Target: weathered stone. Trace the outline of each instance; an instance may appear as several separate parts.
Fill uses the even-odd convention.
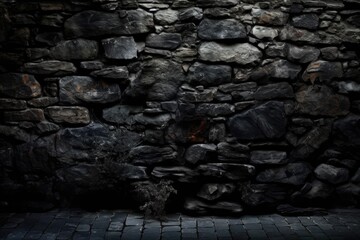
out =
[[[228,18],[233,17],[233,11],[231,11],[232,9],[225,8],[221,7],[216,7],[214,8],[208,8],[204,9],[204,16],[205,16],[212,19]],[[242,20],[241,17],[240,20]],[[246,22],[244,21],[243,21],[244,23]],[[234,9],[236,9],[235,7]]]
[[[256,92],[255,91],[254,98],[257,100],[266,100],[280,98],[280,99],[285,98],[294,98],[294,93],[292,88],[291,85],[286,82],[280,82],[282,83],[277,83],[269,84],[264,86],[260,86]]]
[[[44,121],[42,121],[36,125],[36,132],[40,135],[48,134],[56,132],[60,130],[60,126],[56,124],[50,122]]]
[[[24,74],[16,73],[5,73],[0,75],[0,94],[2,95],[19,99],[27,99],[37,97],[41,95],[41,88],[40,84],[33,75]]]
[[[238,20],[233,19],[215,20],[209,19],[206,19],[202,20],[198,28],[198,37],[204,40],[220,40],[239,39],[243,39],[247,37],[245,26],[238,21]]]
[[[345,115],[349,112],[350,104],[349,100],[347,97],[333,93],[331,89],[326,86],[315,85],[313,86],[305,86],[300,89],[296,94],[296,102],[297,100],[296,111],[302,114],[307,114],[315,116],[338,116]]]
[[[131,149],[129,153],[129,158],[132,163],[140,165],[145,165],[147,166],[161,163],[165,163],[165,164],[173,161],[177,157],[177,153],[170,147],[157,147],[146,145],[142,145]]]
[[[161,10],[157,11],[154,15],[154,18],[155,22],[161,25],[170,25],[178,21],[178,11],[176,11],[171,9],[167,9],[165,10]]]
[[[74,63],[60,61],[56,60],[46,60],[48,61],[44,61],[37,63],[25,63],[23,67],[23,71],[26,72],[33,74],[45,75],[49,75],[60,76],[72,74],[76,72],[76,67],[72,64]]]
[[[200,45],[199,50],[200,59],[205,61],[216,62],[221,61],[231,63],[233,62],[244,65],[259,62],[262,56],[262,54],[260,50],[254,46],[248,43],[242,43],[227,45],[221,43],[209,42],[205,42]]]
[[[54,106],[46,108],[46,113],[49,118],[50,119],[54,122],[56,123],[75,124],[89,124],[90,122],[90,117],[88,109],[83,107]]]
[[[115,105],[115,106],[108,108],[104,109],[102,113],[102,117],[107,121],[113,123],[122,124],[126,124],[124,123],[131,125],[134,121],[133,117],[130,115],[135,114],[142,112],[143,108],[141,107],[129,105]]]
[[[235,83],[224,84],[219,86],[219,90],[222,92],[227,93],[231,93],[237,91],[251,91],[256,90],[257,86],[257,83],[255,82],[244,82],[246,83],[233,84]]]
[[[253,8],[252,10],[252,14],[255,19],[256,24],[265,25],[269,25],[282,26],[286,24],[289,16],[287,14],[280,11],[271,10],[271,11],[259,9],[260,8]]]
[[[66,37],[67,35],[69,38],[86,37],[91,37],[107,35],[111,34],[120,35],[128,35],[146,33],[150,31],[154,27],[153,16],[152,14],[140,9],[135,10],[129,10],[125,16],[121,16],[117,13],[107,13],[96,11],[91,10],[78,13],[67,19],[64,25]]]
[[[189,91],[188,91],[181,89],[178,94],[178,97],[181,101],[195,103],[205,102],[209,102],[213,101],[214,98],[217,91],[216,87],[211,89],[205,89],[205,90],[200,92],[195,89],[189,89]]]
[[[6,112],[3,113],[3,120],[7,122],[18,122],[22,121],[39,122],[45,120],[44,113],[42,109],[29,109],[31,108],[24,110],[20,111],[16,111]]]
[[[43,32],[45,33],[40,33],[36,35],[35,40],[40,43],[45,44],[49,46],[54,46],[58,43],[64,40],[64,37],[62,33],[58,32]]]
[[[288,44],[287,53],[287,57],[290,61],[302,63],[306,63],[311,62],[317,60],[320,54],[320,50],[316,48],[308,46],[299,47],[294,45]]]
[[[225,184],[214,183],[210,183],[208,184],[204,184],[201,188],[197,194],[198,197],[208,201],[211,201],[218,200],[231,194],[235,191],[236,188],[234,184],[229,183]]]
[[[132,59],[137,58],[137,46],[133,38],[134,37],[118,37],[116,38],[109,38],[102,40],[102,45],[104,49],[106,58],[120,60],[128,60]]]
[[[201,214],[239,214],[243,212],[243,208],[240,204],[232,202],[223,202],[223,201],[212,204],[193,199],[187,199],[184,204],[184,209],[192,213]]]
[[[69,76],[60,79],[59,83],[60,89],[59,95],[60,99],[60,102],[70,104],[76,104],[84,102],[91,103],[105,103],[114,102],[120,99],[121,93],[118,84],[105,82],[96,80],[92,78],[85,76]]]
[[[360,84],[354,81],[350,82],[340,81],[342,82],[337,82],[337,86],[339,90],[339,93],[359,93],[360,91]]]
[[[259,165],[268,165],[266,164],[273,165],[279,165],[286,164],[288,161],[287,154],[286,152],[278,151],[252,151],[251,154],[250,160],[250,164]]]
[[[189,168],[178,166],[174,167],[155,167],[151,173],[151,175],[157,178],[162,178],[176,180],[177,182],[186,183],[193,183],[197,181],[197,176],[198,174],[193,170]]]
[[[320,36],[315,33],[302,29],[298,29],[291,26],[285,26],[281,31],[279,36],[282,41],[291,40],[289,41],[299,42],[304,42],[312,44],[316,44],[320,42]]]
[[[88,70],[99,70],[103,68],[105,64],[100,61],[84,61],[80,63],[80,67],[83,69]]]
[[[186,161],[192,164],[195,164],[203,162],[207,162],[213,158],[215,153],[216,153],[216,145],[212,144],[197,144],[191,146],[186,150],[185,157]]]
[[[195,7],[191,7],[189,8],[185,8],[187,9],[180,10],[179,15],[179,20],[183,22],[192,22],[201,20],[203,17],[203,11],[201,8]]]
[[[249,146],[238,143],[233,143],[233,144],[225,142],[221,142],[217,145],[218,153],[218,160],[222,162],[227,162],[244,163],[248,163],[249,161],[249,156],[247,152],[249,151]]]
[[[91,75],[101,79],[108,79],[121,80],[128,79],[129,75],[129,73],[127,67],[121,66],[113,66],[115,67],[111,67],[103,68],[103,69],[91,72]]]
[[[259,208],[260,207],[266,207],[267,210],[269,206],[276,205],[286,199],[288,192],[287,188],[279,184],[246,184],[240,188],[241,195],[241,199],[247,206]]]
[[[308,29],[312,30],[316,30],[319,24],[319,17],[315,14],[304,14],[302,15],[296,16],[292,18],[292,25],[296,27]]]
[[[271,169],[267,169],[261,172],[257,175],[256,179],[258,182],[269,183],[280,183],[294,185],[296,186],[303,185],[310,174],[312,172],[310,167],[307,163],[290,163],[287,165],[283,167],[275,168]]]
[[[220,85],[218,84],[229,82],[231,81],[232,71],[231,67],[226,65],[209,65],[197,62],[196,62],[189,68],[188,79],[190,83],[196,85],[196,84],[200,85],[209,86]]]
[[[238,0],[225,0],[221,1],[213,0],[198,0],[197,3],[198,6],[201,7],[229,7],[234,6],[238,4]]]
[[[165,49],[173,50],[177,48],[181,45],[182,41],[181,34],[177,33],[162,33],[158,34],[149,34],[146,39],[146,46],[154,48]]]
[[[221,123],[220,123],[212,126],[209,131],[209,141],[212,142],[219,142],[224,140],[226,136],[226,128],[225,124]]]
[[[330,82],[334,79],[337,79],[342,77],[343,75],[343,71],[342,66],[340,62],[331,62],[319,60],[319,61],[314,62],[310,63],[306,70],[304,72],[302,77],[304,81],[310,81],[314,84],[315,81],[318,80],[321,82],[326,82],[326,83]]]
[[[233,105],[226,103],[201,103],[203,104],[199,104],[196,108],[196,114],[200,116],[204,116],[205,115],[213,117],[229,115],[235,112],[235,108]]]
[[[280,102],[271,101],[256,107],[255,107],[240,114],[238,114],[228,120],[228,125],[233,136],[241,140],[245,140],[275,138],[280,138],[285,134],[286,130],[286,123],[287,123],[284,110],[284,104]]]
[[[349,180],[349,170],[342,168],[335,167],[331,165],[327,164],[320,164],[314,171],[317,178],[321,180],[326,181],[333,184],[338,184],[343,183]]]
[[[81,39],[78,39],[74,40],[70,40],[58,43],[55,47],[51,48],[50,52],[50,56],[54,59],[61,60],[84,60],[93,59],[97,57],[98,53],[98,45],[96,41]]]
[[[255,167],[251,165],[244,164],[226,163],[210,163],[205,165],[201,165],[197,168],[201,176],[213,178],[218,179],[225,179],[235,181],[240,181],[249,180],[255,173]]]
[[[44,48],[30,48],[26,49],[26,54],[29,60],[36,60],[47,57],[49,56],[50,52],[48,49]]]
[[[277,30],[273,28],[261,26],[254,26],[251,31],[251,34],[255,36],[256,38],[261,39],[268,39],[272,40],[278,36],[278,30]]]
[[[140,124],[147,126],[162,126],[167,125],[172,118],[170,114],[166,114],[148,115],[144,113],[141,113],[134,116],[134,122]]]
[[[301,71],[301,66],[293,64],[286,60],[278,60],[264,66],[265,69],[272,78],[283,79],[296,79],[298,75]]]
[[[26,109],[27,105],[25,100],[20,100],[4,98],[0,98],[0,110],[21,110]]]
[[[131,97],[140,98],[155,101],[164,101],[171,100],[177,96],[178,88],[184,79],[185,77],[182,70],[181,65],[169,60],[154,59],[144,63],[144,67],[140,76],[130,83],[130,86],[126,90],[126,94]]]
[[[31,100],[28,101],[28,105],[32,107],[36,107],[41,108],[56,104],[60,100],[56,97],[41,97],[39,98],[35,98]]]
[[[282,42],[276,42],[266,48],[265,52],[267,56],[274,57],[286,57],[287,52],[286,51],[287,44]]]

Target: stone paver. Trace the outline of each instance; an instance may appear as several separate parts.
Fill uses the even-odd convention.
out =
[[[146,218],[142,215],[125,210],[90,212],[70,209],[68,210],[56,210],[46,213],[0,213],[0,239],[8,240],[13,239],[46,239],[63,240],[67,239],[84,240],[118,239],[125,240],[187,240],[202,239],[207,240],[270,239],[345,239],[360,239],[360,210],[330,210],[328,215],[322,216],[281,216],[277,214],[233,217],[229,218],[223,217],[191,217],[181,214],[174,214],[167,216],[162,220]]]

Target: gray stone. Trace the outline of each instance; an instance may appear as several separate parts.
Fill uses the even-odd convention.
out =
[[[212,126],[209,131],[209,141],[212,142],[219,142],[224,140],[226,136],[226,128],[225,124],[221,123],[220,123]]]
[[[50,56],[54,59],[61,60],[87,60],[94,59],[97,57],[98,53],[98,44],[96,41],[81,39],[77,39],[75,40],[71,40],[65,41],[58,43],[55,47],[51,48],[50,52]]]
[[[231,80],[232,74],[232,70],[230,66],[224,65],[210,65],[197,62],[196,62],[189,68],[188,79],[191,84],[196,85],[212,86],[221,84],[222,83],[230,82]]]
[[[233,105],[226,103],[202,103],[202,104],[197,105],[195,114],[201,116],[209,116],[213,117],[230,115],[231,114],[235,112],[235,108]]]
[[[339,184],[347,182],[349,179],[349,170],[345,168],[341,168],[337,167],[327,164],[319,164],[314,171],[316,177],[321,180],[334,184]]]
[[[106,58],[120,60],[130,60],[136,58],[137,58],[137,46],[133,38],[134,37],[118,37],[116,38],[109,38],[102,40],[102,45],[104,49]]]
[[[161,25],[170,25],[178,21],[178,11],[170,9],[165,9],[167,10],[161,10],[157,11],[154,15],[154,18],[155,22]]]
[[[139,113],[144,109],[141,107],[129,105],[115,105],[115,106],[103,109],[102,116],[105,120],[111,123],[124,124],[131,124],[135,121],[131,115]]]
[[[80,124],[89,124],[90,122],[90,117],[88,109],[84,107],[78,107],[58,106],[54,106],[46,108],[46,114],[53,122],[63,124],[71,124],[75,125]]]
[[[37,97],[41,95],[41,86],[39,82],[35,78],[33,75],[17,73],[5,73],[0,75],[0,94],[4,96],[20,99],[27,99]]]
[[[303,185],[308,177],[312,171],[308,164],[299,162],[300,163],[290,163],[286,166],[277,168],[267,169],[261,172],[257,175],[256,179],[258,182],[267,183],[280,183],[293,185],[298,186]]]
[[[198,35],[200,39],[207,40],[220,40],[239,39],[243,39],[247,37],[245,26],[238,21],[238,20],[233,19],[215,20],[209,19],[206,19],[202,20],[198,28]]]
[[[233,136],[241,140],[265,139],[280,138],[285,134],[286,130],[287,121],[286,121],[284,105],[283,103],[274,101],[270,101],[257,107],[255,107],[242,113],[230,118],[228,122],[228,125]]]
[[[157,178],[162,178],[176,180],[177,182],[186,183],[193,183],[197,182],[197,178],[198,174],[193,170],[192,169],[180,166],[177,166],[173,167],[155,167],[151,173],[151,175]]]
[[[267,210],[271,206],[276,205],[285,200],[288,195],[288,189],[282,185],[278,184],[264,184],[254,183],[252,184],[246,184],[240,187],[241,199],[247,206],[259,208],[260,207],[266,207]]]
[[[302,63],[306,63],[311,62],[317,60],[320,54],[320,50],[316,48],[308,46],[299,47],[294,45],[288,44],[287,53],[287,57],[290,61]]]
[[[140,124],[147,126],[163,126],[167,125],[172,118],[171,115],[166,113],[164,114],[150,115],[150,114],[148,115],[144,113],[141,113],[134,116],[134,122]]]
[[[25,72],[33,74],[46,75],[50,75],[59,76],[68,75],[72,74],[76,72],[76,68],[73,63],[55,60],[46,60],[48,61],[44,61],[36,63],[25,63],[22,69]]]
[[[219,86],[219,90],[222,92],[227,93],[231,93],[237,91],[252,91],[257,89],[257,83],[255,82],[244,82],[246,83],[241,83],[237,84],[233,83],[224,84]]]
[[[59,84],[60,90],[59,92],[60,102],[70,104],[76,104],[85,102],[90,103],[107,103],[114,102],[120,99],[121,94],[120,89],[118,84],[114,83],[108,83],[103,81],[95,80],[93,78],[85,76],[69,76],[60,79]]]
[[[308,114],[314,116],[338,116],[345,115],[349,112],[350,104],[348,97],[333,93],[331,89],[324,85],[315,85],[313,86],[305,86],[300,89],[296,94],[296,102],[297,100],[296,111],[299,113],[304,114]]]
[[[255,167],[251,165],[244,164],[226,163],[208,163],[210,164],[201,165],[197,168],[201,176],[217,179],[224,179],[234,181],[242,181],[251,179],[253,175],[254,177],[255,171]]]
[[[165,49],[173,50],[177,48],[181,45],[182,41],[181,34],[177,33],[162,33],[158,34],[149,34],[146,39],[146,46],[154,48]]]
[[[256,38],[261,39],[268,39],[272,40],[278,36],[278,30],[273,28],[261,26],[254,26],[251,31],[251,34],[255,36]]]
[[[179,11],[179,20],[183,22],[192,22],[201,20],[203,17],[203,11],[201,8],[195,7],[191,7]]]
[[[311,44],[316,44],[321,42],[320,39],[319,35],[313,32],[308,31],[304,29],[298,29],[291,26],[285,26],[281,31],[279,36],[282,41],[291,40],[289,41],[300,42],[305,42]]]
[[[217,91],[217,89],[216,88],[213,88],[209,89],[204,89],[204,91],[198,91],[195,89],[189,89],[189,91],[188,91],[181,89],[178,94],[178,97],[181,101],[195,103],[205,102],[209,102],[213,101],[214,98]]]
[[[218,200],[231,194],[235,191],[236,188],[234,184],[229,183],[225,184],[213,183],[209,183],[203,185],[197,194],[198,197],[208,201],[211,201]]]
[[[201,163],[209,161],[213,157],[216,152],[216,145],[212,144],[198,144],[190,146],[186,151],[185,156],[186,161],[192,164],[194,164]]]
[[[257,150],[259,151],[252,151],[251,154],[250,160],[250,164],[259,165],[268,165],[266,164],[273,165],[280,165],[285,164],[288,162],[287,153],[282,151],[261,151]]]
[[[56,132],[60,130],[60,126],[56,124],[46,121],[42,121],[36,125],[36,132],[40,135],[48,134]]]
[[[280,11],[272,10],[264,10],[257,8],[253,8],[252,10],[252,14],[255,19],[255,23],[257,24],[264,25],[269,25],[282,26],[286,24],[288,19],[289,15]]]
[[[238,4],[238,0],[225,0],[221,1],[213,0],[198,0],[197,3],[198,6],[201,7],[229,7],[234,6]]]
[[[243,212],[243,208],[240,204],[231,202],[227,202],[223,201],[212,204],[193,199],[187,199],[184,204],[184,209],[194,214],[194,213],[199,214],[220,214],[218,213],[225,214],[239,214]]]
[[[84,61],[80,63],[80,67],[83,69],[88,70],[99,70],[103,68],[105,64],[100,61]]]
[[[260,50],[254,46],[248,43],[244,43],[232,44],[231,45],[219,43],[211,42],[205,42],[200,45],[199,50],[200,59],[205,61],[216,62],[223,61],[221,62],[236,63],[243,65],[259,62],[262,56],[262,54]]]
[[[36,60],[47,57],[49,56],[50,52],[48,49],[44,48],[28,48],[30,49],[26,49],[26,54],[29,60]]]
[[[339,90],[339,93],[359,93],[360,91],[360,84],[356,82],[352,81],[350,82],[340,81],[342,82],[337,82],[337,86]]]
[[[277,42],[273,43],[265,49],[265,52],[267,56],[274,57],[286,57],[287,53],[286,49],[287,45],[286,43],[280,42]]]
[[[313,62],[309,64],[307,68],[304,72],[302,77],[304,81],[311,81],[312,85],[317,80],[321,82],[325,82],[328,83],[335,79],[341,78],[343,76],[343,72],[342,65],[340,62],[331,62],[320,60],[319,61]]]
[[[288,98],[294,98],[294,93],[292,88],[291,85],[286,82],[280,82],[282,83],[277,83],[269,84],[264,86],[260,86],[256,92],[255,91],[254,98],[257,100],[265,100],[274,99],[281,98],[279,99]]]
[[[123,66],[112,66],[114,67],[109,67],[105,68],[91,72],[91,75],[101,79],[120,80],[127,80],[129,76],[129,73],[127,67]]]
[[[66,21],[64,25],[65,30],[65,35],[70,38],[85,37],[91,37],[107,35],[111,34],[116,35],[126,35],[139,34],[146,33],[150,31],[154,28],[153,16],[152,14],[140,9],[135,10],[128,10],[124,17],[118,14],[120,13],[106,13],[92,10],[84,11],[74,15],[68,19]]]
[[[56,97],[38,97],[40,98],[35,98],[31,100],[28,101],[28,105],[32,107],[36,107],[41,108],[47,107],[51,105],[53,105],[59,102],[59,99]]]
[[[149,61],[145,62],[144,67],[140,76],[131,82],[130,86],[127,88],[125,93],[129,96],[135,98],[141,98],[142,100],[163,101],[171,100],[175,98],[178,92],[178,88],[184,79],[185,77],[182,70],[181,65],[172,61],[168,60],[154,59]]]
[[[249,154],[248,156],[249,146],[238,143],[233,143],[221,142],[217,145],[218,153],[218,160],[224,162],[246,163],[250,162],[249,161]]]
[[[27,108],[26,101],[24,100],[20,100],[4,98],[0,98],[0,110],[23,110]]]
[[[163,164],[170,163],[177,158],[177,153],[170,147],[158,147],[147,145],[141,145],[143,146],[138,146],[131,149],[128,156],[130,160],[133,164],[149,166],[162,163]]]
[[[264,66],[264,68],[272,78],[283,79],[296,79],[299,74],[301,71],[301,66],[291,63],[289,61],[281,59],[282,60],[277,60],[271,63]]]
[[[40,122],[44,120],[45,120],[44,113],[42,109],[32,109],[30,108],[25,110],[19,111],[15,111],[3,112],[3,120],[7,122],[19,122],[23,121],[36,122]]]
[[[296,16],[292,18],[292,25],[296,27],[308,29],[312,30],[316,30],[319,24],[319,17],[315,14],[304,14],[302,15]]]

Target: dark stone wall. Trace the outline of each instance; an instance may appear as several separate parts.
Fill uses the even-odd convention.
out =
[[[360,198],[360,1],[356,0],[302,0],[268,1],[242,0],[95,0],[39,1],[1,0],[0,11],[0,206],[6,209],[44,209],[75,204],[123,207],[130,203],[155,208],[157,201],[170,204],[170,208],[198,213],[240,213],[244,211],[274,210],[280,205],[331,207],[340,205],[357,206]]]

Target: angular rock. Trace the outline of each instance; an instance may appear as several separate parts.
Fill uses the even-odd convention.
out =
[[[187,199],[184,204],[184,209],[187,211],[198,214],[225,214],[223,215],[232,214],[239,214],[243,212],[243,208],[240,204],[231,202],[218,202],[214,204],[205,203],[198,200],[192,199]]]
[[[305,86],[300,89],[296,94],[296,102],[297,100],[296,111],[299,113],[304,114],[308,114],[314,116],[338,116],[345,115],[349,112],[350,104],[349,100],[347,97],[333,93],[331,89],[324,85],[316,85],[312,86]]]
[[[117,13],[106,13],[92,10],[84,11],[74,15],[68,19],[66,21],[64,25],[65,30],[65,35],[70,38],[87,37],[93,37],[113,34],[114,35],[126,35],[139,34],[146,33],[152,30],[154,26],[153,18],[152,14],[140,9],[135,10],[129,10],[125,16],[121,16]]]
[[[72,124],[76,125],[85,124],[89,124],[90,122],[90,117],[88,109],[83,107],[78,107],[58,106],[54,106],[46,108],[46,113],[47,115],[53,122],[61,124]]]
[[[349,170],[345,168],[340,168],[327,164],[320,164],[314,171],[317,178],[324,181],[334,184],[338,184],[343,183],[349,180]]]
[[[27,109],[25,110],[19,111],[3,112],[3,120],[7,122],[18,122],[23,121],[36,122],[40,122],[44,120],[45,120],[44,113],[42,109]]]
[[[287,52],[286,51],[287,44],[282,42],[275,42],[266,48],[265,52],[267,56],[274,57],[286,57]]]
[[[203,104],[199,104],[196,108],[196,115],[200,116],[204,116],[205,115],[213,117],[229,115],[235,112],[235,108],[233,105],[226,103],[201,103]]]
[[[189,69],[188,76],[188,80],[191,84],[195,85],[212,86],[216,86],[220,84],[229,82],[231,81],[232,73],[232,69],[230,66],[224,65],[212,65],[204,64],[199,62],[195,62]]]
[[[183,10],[180,10],[179,15],[179,20],[183,22],[195,22],[201,20],[203,17],[203,11],[201,8],[195,7],[191,7]]]
[[[44,121],[42,121],[36,125],[36,132],[40,135],[48,134],[56,132],[60,130],[60,126],[56,124],[50,122]]]
[[[247,37],[246,30],[244,25],[240,23],[240,21],[233,19],[215,20],[209,19],[206,19],[202,20],[198,28],[198,36],[200,39],[212,41],[210,40],[220,40],[239,39],[243,39]]]
[[[16,73],[5,73],[0,75],[0,94],[9,97],[20,99],[27,99],[37,97],[41,95],[41,86],[39,82],[38,82],[33,75],[24,74]]]
[[[248,184],[244,186],[241,186],[240,191],[241,195],[241,199],[247,206],[259,208],[260,207],[265,207],[267,208],[276,205],[286,199],[288,195],[288,189],[282,185],[278,184],[260,184]]]
[[[174,167],[155,167],[151,173],[151,175],[157,178],[160,178],[171,179],[181,183],[193,183],[197,182],[197,178],[198,174],[193,170],[189,168],[178,166]]]
[[[318,28],[319,22],[319,17],[315,14],[301,14],[303,15],[296,16],[292,18],[292,25],[296,27],[303,28],[311,30],[315,30]]]
[[[198,91],[195,89],[181,89],[178,94],[179,101],[180,100],[184,102],[196,103],[205,102],[209,102],[213,101],[214,98],[216,93],[217,93],[217,89],[216,88],[213,88],[209,89],[204,89],[204,91]]]
[[[221,1],[213,0],[198,0],[197,3],[198,6],[201,7],[229,7],[234,6],[238,4],[238,0],[225,0]]]
[[[250,164],[259,165],[282,165],[287,163],[288,162],[287,153],[282,151],[252,151],[251,154],[250,160]]]
[[[233,84],[235,83],[224,84],[219,86],[219,90],[222,92],[227,93],[231,93],[237,91],[252,91],[257,89],[257,83],[255,82],[244,82],[246,83]]]
[[[264,25],[268,25],[281,26],[285,25],[287,22],[289,15],[280,11],[272,10],[264,10],[257,8],[253,8],[252,10],[252,14],[255,19],[256,24]]]
[[[32,107],[42,108],[50,106],[55,104],[59,101],[57,97],[41,97],[39,98],[35,98],[31,100],[28,101],[28,105]]]
[[[293,64],[286,60],[281,59],[264,66],[264,68],[272,78],[283,79],[296,79],[299,74],[301,71],[301,66]]]
[[[205,165],[201,165],[197,168],[201,176],[206,177],[208,177],[218,179],[225,179],[233,181],[243,181],[251,179],[252,177],[255,173],[255,167],[251,165],[244,164],[226,163],[210,163]]]
[[[221,142],[217,145],[218,153],[218,160],[224,162],[249,163],[249,156],[247,152],[249,151],[249,146],[238,143],[232,144],[225,142]]]
[[[44,61],[37,63],[25,63],[23,67],[23,71],[26,72],[33,74],[45,75],[49,75],[60,76],[72,74],[76,72],[76,67],[72,64],[74,63],[60,61],[56,60],[46,60],[48,61]]]
[[[317,79],[321,82],[325,82],[328,83],[335,79],[340,78],[343,76],[343,72],[342,65],[340,62],[331,62],[319,60],[319,61],[314,62],[310,63],[306,70],[304,72],[302,77],[304,81],[311,81],[311,83],[314,83]]]
[[[90,70],[98,70],[103,68],[105,64],[100,61],[84,61],[80,63],[80,67],[83,69]]]
[[[77,39],[75,40],[71,40],[65,41],[58,43],[55,47],[51,48],[50,52],[50,56],[54,59],[59,60],[67,60],[65,61],[74,60],[87,60],[94,59],[97,57],[98,53],[98,44],[96,41],[81,39]]]
[[[284,105],[283,103],[274,101],[270,101],[257,107],[255,107],[240,114],[235,115],[228,120],[228,124],[230,131],[237,139],[242,140],[265,139],[280,138],[285,134],[286,130],[287,121],[286,121]]]
[[[115,105],[115,106],[108,108],[103,109],[102,113],[102,117],[107,121],[111,123],[123,124],[127,124],[131,125],[134,122],[133,117],[131,117],[132,114],[136,114],[142,112],[143,108],[141,107],[129,105]]]
[[[181,65],[172,61],[168,60],[157,59],[153,59],[145,63],[142,73],[139,77],[132,81],[126,92],[127,95],[134,98],[140,98],[143,100],[147,99],[153,101],[165,101],[174,99],[177,96],[178,88],[185,77],[182,70]]]
[[[282,83],[277,83],[269,84],[264,86],[260,86],[256,92],[255,91],[254,98],[257,100],[265,100],[274,99],[281,98],[279,99],[288,98],[293,98],[295,97],[292,86],[286,82],[280,82]]]
[[[133,38],[134,37],[118,37],[116,38],[109,38],[102,40],[102,45],[104,49],[105,53],[105,57],[109,59],[124,60],[130,60],[136,58],[137,58],[137,46]]]
[[[119,80],[123,80],[128,79],[129,75],[129,73],[127,67],[123,66],[113,66],[115,67],[111,67],[103,68],[103,69],[91,72],[91,76],[92,75],[98,78],[102,79]]]
[[[275,168],[271,169],[267,169],[259,173],[256,178],[257,181],[263,183],[280,183],[298,186],[303,185],[308,177],[312,171],[310,167],[307,163],[303,163],[299,162],[300,163],[290,163],[287,165],[283,167]]]
[[[177,48],[181,45],[182,41],[182,39],[181,34],[177,33],[161,33],[159,34],[149,34],[146,39],[146,46],[154,48],[165,49],[173,50]]]
[[[142,113],[141,113],[134,116],[134,122],[140,124],[147,126],[163,126],[167,125],[172,118],[170,114],[165,114],[149,115]]]
[[[225,124],[221,123],[220,123],[212,126],[209,131],[209,141],[212,142],[219,142],[224,140],[226,136],[226,128]]]
[[[206,61],[214,62],[218,62],[237,63],[243,65],[259,62],[262,56],[262,54],[260,50],[254,46],[248,43],[242,43],[227,45],[221,43],[209,42],[205,42],[200,45],[199,50],[200,59]]]
[[[186,161],[192,164],[196,164],[202,162],[207,162],[213,158],[216,152],[216,145],[212,144],[195,144],[197,145],[193,145],[188,148],[185,153],[185,157]]]
[[[307,46],[299,47],[294,45],[290,45],[289,43],[287,51],[287,57],[290,61],[302,63],[306,63],[311,62],[317,60],[320,54],[320,50],[314,47]]]
[[[178,21],[178,11],[176,11],[171,9],[167,9],[165,10],[161,10],[157,11],[154,15],[154,18],[155,22],[161,25],[170,25]]]
[[[209,183],[203,185],[197,194],[198,197],[208,201],[211,201],[218,200],[231,194],[235,191],[236,188],[234,184],[229,183],[225,184],[213,183]]]
[[[352,81],[353,82],[349,82],[341,81],[343,82],[339,82],[338,81],[337,86],[339,90],[339,93],[359,93],[360,91],[360,84]]]
[[[19,100],[3,98],[0,98],[0,110],[23,110],[27,108],[26,101],[24,100]]]
[[[92,78],[85,76],[69,76],[60,79],[59,84],[60,90],[59,92],[60,102],[70,104],[76,104],[85,102],[90,103],[107,103],[114,102],[120,99],[121,94],[120,89],[118,84],[114,83],[108,83],[103,81],[95,80]]]
[[[305,42],[311,44],[317,44],[319,43],[321,39],[320,39],[319,35],[313,32],[308,31],[304,29],[298,29],[291,26],[285,26],[281,31],[279,36],[280,38],[280,40],[284,41],[288,40],[296,42]]]
[[[278,30],[273,28],[261,26],[254,26],[251,31],[251,34],[255,36],[256,38],[261,39],[268,39],[272,40],[278,36]]]
[[[133,164],[149,166],[156,164],[164,163],[168,163],[172,161],[177,158],[177,153],[170,147],[158,147],[147,145],[141,145],[143,146],[138,146],[131,149],[128,156],[130,160]]]

